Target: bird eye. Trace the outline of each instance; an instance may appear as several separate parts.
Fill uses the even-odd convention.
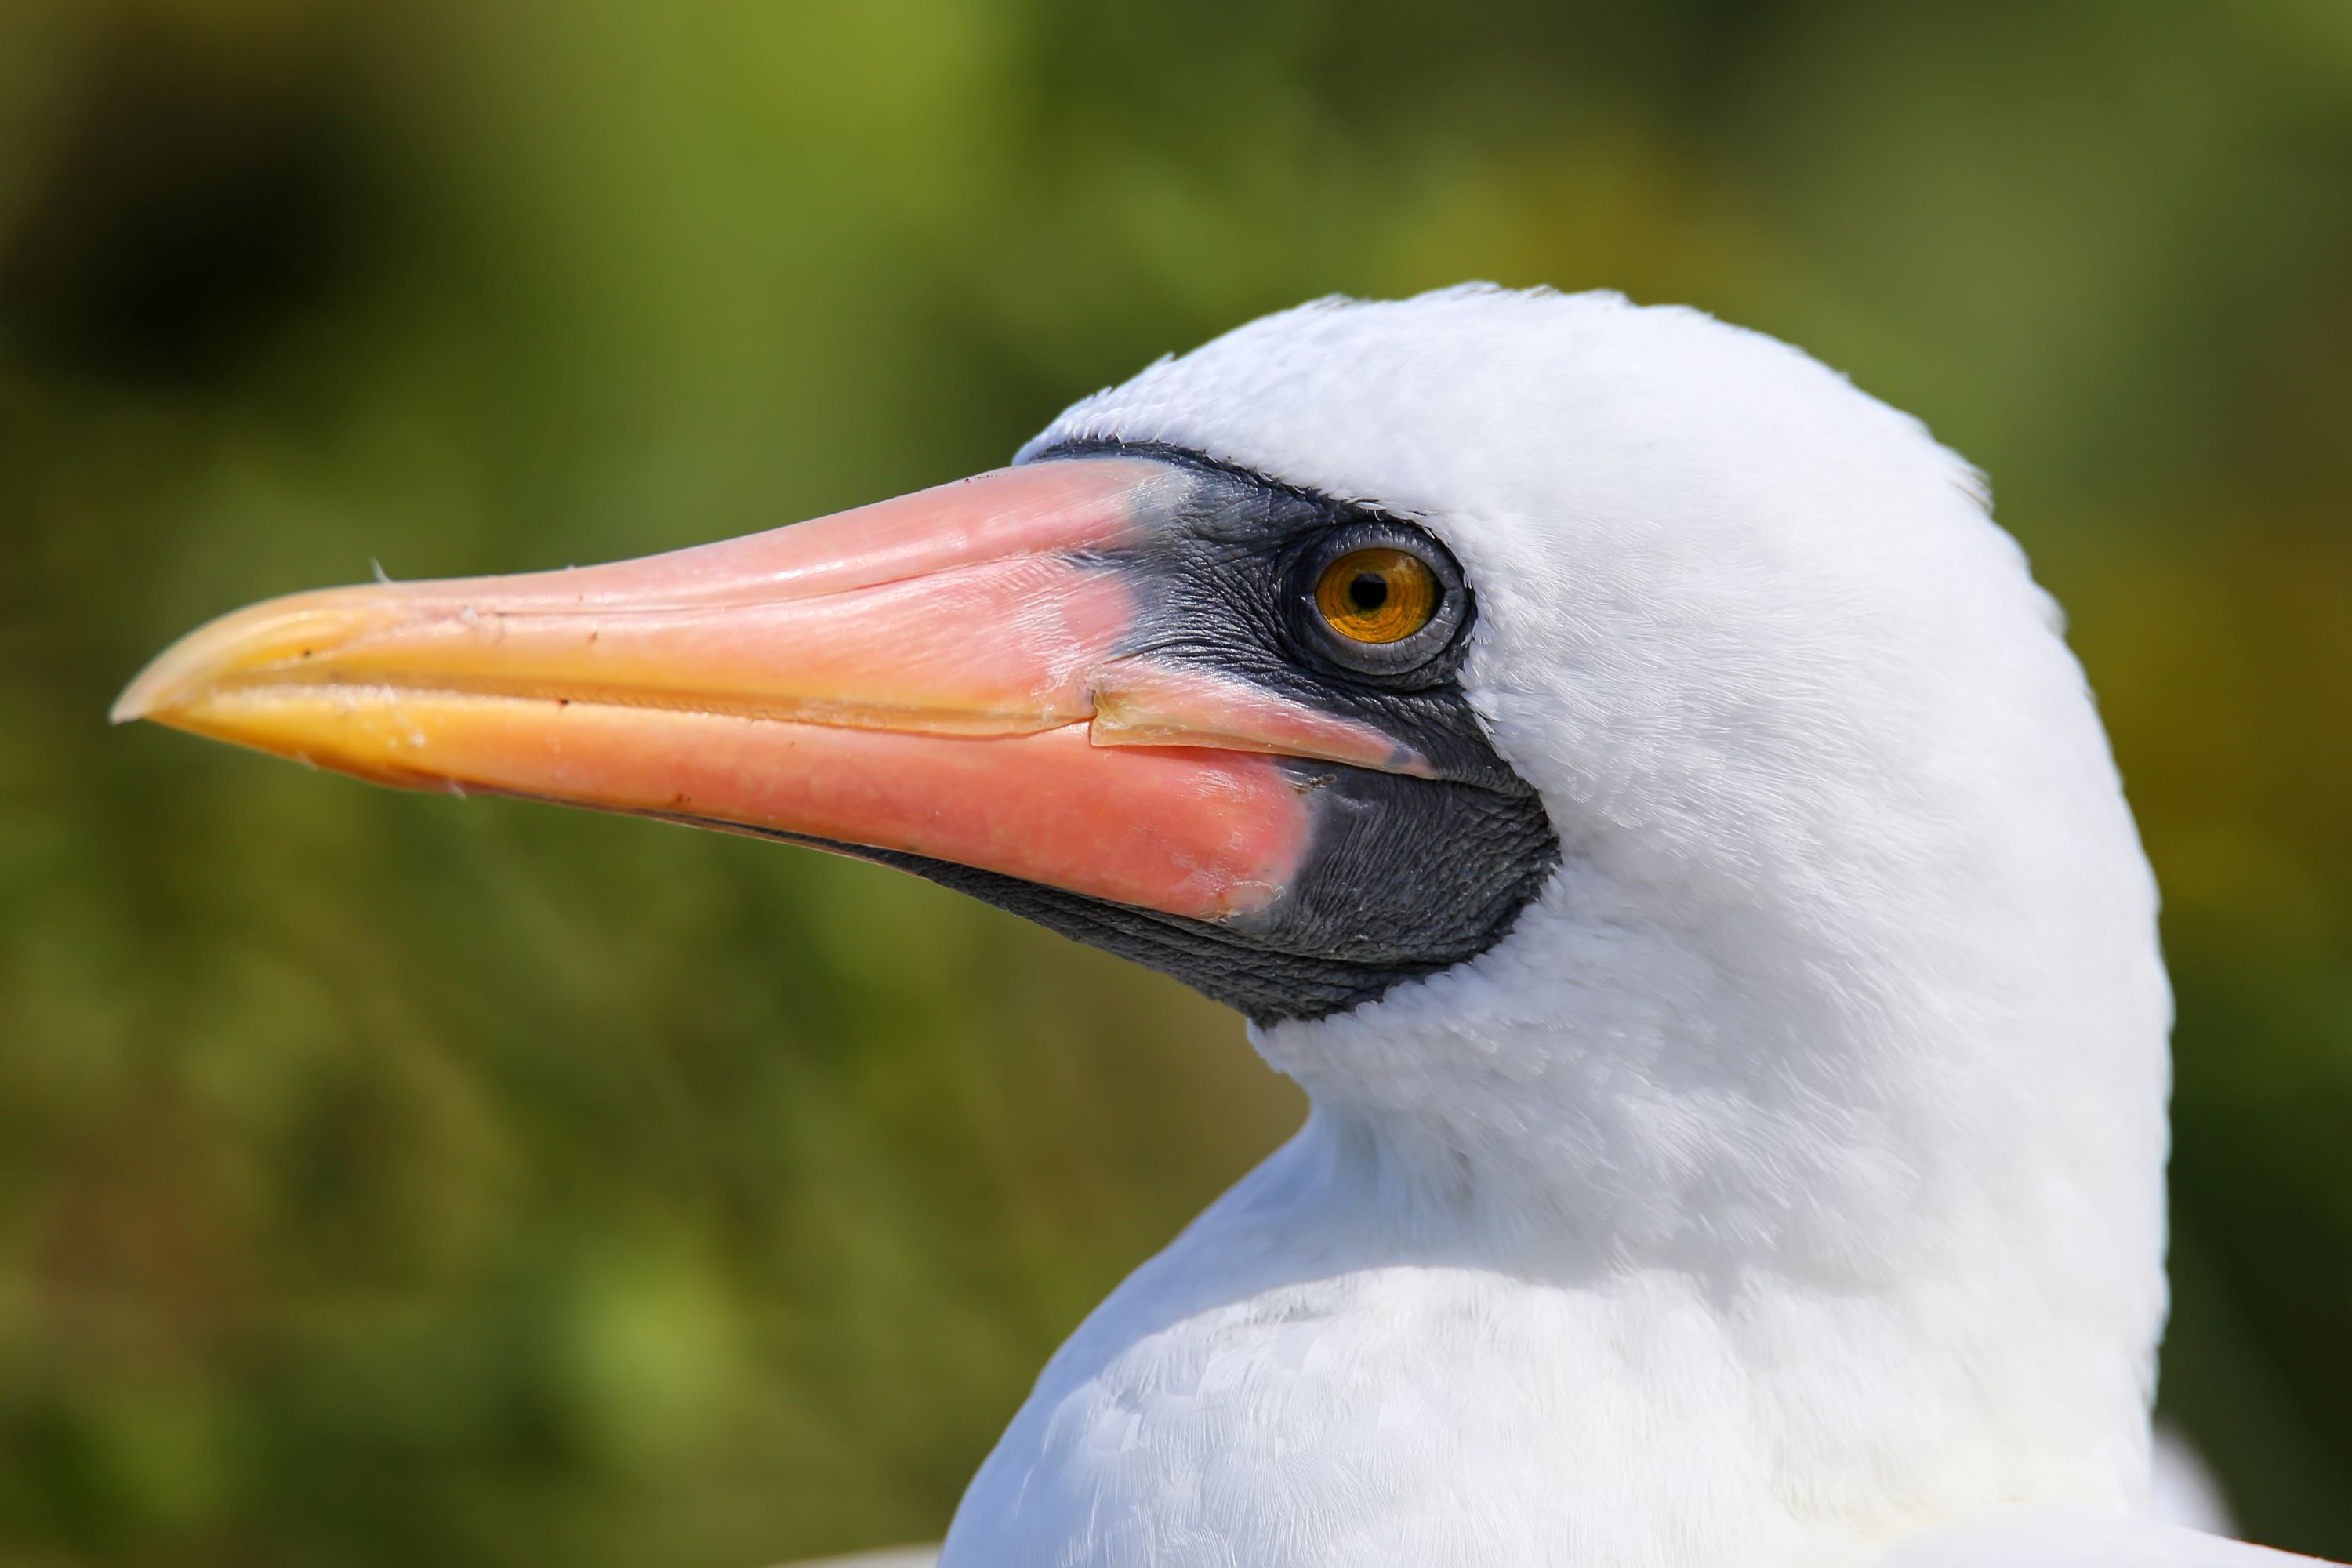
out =
[[[1382,684],[1421,685],[1445,678],[1458,662],[1462,633],[1470,614],[1470,596],[1459,568],[1443,544],[1415,526],[1385,519],[1370,519],[1331,530],[1316,539],[1304,550],[1294,578],[1293,623],[1307,644],[1331,660]]]
[[[1317,606],[1327,624],[1339,635],[1358,643],[1381,645],[1396,643],[1424,628],[1435,614],[1442,593],[1434,574],[1418,558],[1398,548],[1376,546],[1349,552],[1324,567],[1315,591]]]

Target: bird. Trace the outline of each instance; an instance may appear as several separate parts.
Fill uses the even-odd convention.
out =
[[[155,721],[384,784],[580,805],[814,847],[919,875],[1172,976],[1244,1014],[1255,1048],[1308,1097],[1297,1133],[1110,1293],[1055,1353],[967,1489],[938,1556],[940,1568],[2048,1568],[2125,1563],[2233,1568],[2308,1562],[2165,1522],[2151,1494],[2150,1412],[2163,1318],[2170,994],[2156,934],[2157,889],[2083,671],[1979,473],[1918,423],[1792,346],[1687,307],[1478,283],[1393,300],[1323,300],[1257,320],[1073,405],[999,470],[786,528],[604,566],[322,590],[236,611],[173,644],[123,691],[113,718]]]

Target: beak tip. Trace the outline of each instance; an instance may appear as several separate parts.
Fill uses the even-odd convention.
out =
[[[154,683],[142,672],[114,700],[107,712],[110,724],[118,726],[144,720],[153,712],[158,705]]]
[[[118,725],[152,719],[187,696],[190,682],[184,663],[174,658],[180,645],[176,645],[148,663],[123,689],[108,710],[109,723]]]

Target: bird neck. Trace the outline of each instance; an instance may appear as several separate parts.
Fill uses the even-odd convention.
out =
[[[1338,1020],[1259,1031],[1261,1052],[1308,1089],[1314,1115],[1269,1174],[1250,1227],[1328,1256],[1336,1235],[1370,1268],[1414,1263],[1480,1269],[1524,1292],[1581,1294],[1648,1321],[1666,1290],[1712,1327],[1727,1363],[1754,1373],[1731,1397],[1829,1498],[1847,1475],[1857,1499],[1931,1498],[1953,1477],[1991,1495],[2131,1501],[2145,1484],[2147,1410],[2161,1310],[2166,997],[2149,932],[2092,907],[2115,877],[2062,888],[2022,854],[2005,868],[1977,865],[1895,908],[1753,880],[1736,898],[1670,900],[1574,846],[1556,882],[1486,958]],[[1601,1313],[1591,1342],[1559,1345],[1564,1356],[1617,1356],[1627,1320]],[[1909,1493],[1885,1478],[1907,1464],[1919,1471]]]

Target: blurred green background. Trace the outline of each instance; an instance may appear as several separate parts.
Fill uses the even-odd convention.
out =
[[[1289,1129],[1301,1102],[1251,1056],[1236,1020],[1174,986],[904,878],[754,843],[509,804],[391,795],[102,717],[112,692],[172,635],[257,596],[341,580],[516,569],[634,553],[778,523],[992,466],[1069,399],[1257,313],[1331,290],[1388,295],[1475,277],[1689,301],[1796,341],[1932,425],[1995,476],[2002,516],[2069,607],[2162,879],[2179,1001],[2176,1311],[2163,1393],[2261,1538],[2352,1553],[2352,5],[2344,2],[1349,4],[1294,0],[1126,8],[1073,0],[894,0],[813,8],[747,0],[0,0],[0,1563],[21,1564],[751,1564],[936,1532],[1042,1359],[1096,1298]]]

